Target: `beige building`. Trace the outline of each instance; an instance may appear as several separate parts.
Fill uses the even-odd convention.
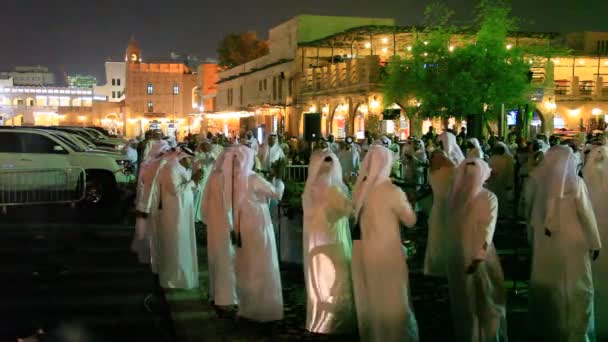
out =
[[[302,114],[309,109],[299,97],[302,91],[300,87],[302,78],[308,68],[318,60],[314,57],[317,49],[304,46],[305,42],[310,42],[357,27],[369,25],[384,25],[392,26],[396,23],[392,19],[337,17],[303,15],[294,18],[271,29],[269,33],[269,54],[247,63],[219,73],[217,100],[217,114],[208,116],[210,127],[218,127],[225,132],[243,132],[247,130],[262,130],[266,133],[271,132],[283,132],[293,135],[301,134]]]
[[[128,47],[125,55],[126,71],[125,99],[124,104],[125,111],[122,119],[125,135],[130,137],[139,135],[150,128],[161,129],[166,135],[175,135],[179,137],[188,132],[195,126],[200,125],[199,112],[196,94],[197,75],[189,67],[182,63],[171,61],[147,63],[142,62],[141,50],[133,38]]]
[[[229,116],[241,118],[233,121],[230,130],[243,131],[264,125],[267,130],[276,130],[299,136],[303,135],[303,118],[306,113],[322,113],[321,131],[323,135],[332,134],[340,139],[350,134],[361,139],[369,124],[377,125],[386,109],[400,110],[400,119],[395,122],[382,122],[382,130],[386,133],[393,133],[404,138],[412,132],[419,134],[431,125],[441,125],[438,120],[414,121],[405,116],[399,103],[384,107],[381,76],[390,58],[396,55],[407,58],[412,45],[419,36],[412,27],[399,27],[390,19],[308,16],[298,16],[270,30],[269,55],[220,73],[218,88],[218,107],[225,126]],[[551,133],[554,127],[578,131],[583,126],[587,131],[607,115],[608,85],[608,33],[586,32],[559,36],[552,34],[517,33],[510,38],[506,48],[519,45],[547,44],[550,39],[560,40],[575,51],[574,55],[549,61],[530,56],[533,83],[538,87],[533,99],[538,102],[536,115],[531,124],[537,126],[535,130]],[[455,34],[451,48],[457,48],[467,37]]]

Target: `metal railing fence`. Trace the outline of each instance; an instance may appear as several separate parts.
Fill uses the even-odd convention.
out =
[[[60,168],[38,169],[27,169],[12,168],[8,169],[0,169],[0,207],[58,203],[75,203],[85,199],[86,183],[86,174],[83,168]]]

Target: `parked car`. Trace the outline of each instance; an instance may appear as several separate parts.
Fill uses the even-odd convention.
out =
[[[110,206],[114,202],[121,190],[127,187],[134,180],[134,175],[129,172],[132,168],[131,163],[123,155],[94,151],[86,151],[59,134],[47,130],[31,128],[12,128],[0,127],[0,169],[30,170],[39,169],[67,169],[71,168],[82,169],[86,172],[86,202],[101,206]],[[48,186],[53,184],[42,184]]]

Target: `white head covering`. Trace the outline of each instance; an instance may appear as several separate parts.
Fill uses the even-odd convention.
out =
[[[535,185],[535,197],[541,199],[545,202],[543,222],[536,222],[532,225],[543,225],[548,229],[550,228],[554,230],[559,226],[559,217],[555,210],[559,210],[558,205],[560,201],[569,196],[576,196],[578,184],[578,177],[576,173],[576,159],[572,151],[568,146],[556,145],[549,149],[540,165],[532,171],[531,176],[534,180]],[[535,208],[536,211],[543,208]]]
[[[169,145],[167,141],[163,140],[155,141],[157,140],[153,140],[149,142],[150,146],[150,151],[148,155],[147,154],[147,158],[156,158],[160,155],[167,152],[167,151],[171,150],[171,146]]]
[[[443,149],[451,160],[458,166],[465,158],[460,148],[457,143],[455,135],[450,132],[446,131],[439,135],[438,139],[442,142]]]
[[[455,210],[467,208],[469,204],[482,190],[484,184],[491,175],[491,170],[488,164],[481,159],[473,157],[465,160],[457,167],[449,196],[449,208]]]
[[[378,145],[373,145],[367,153],[360,170],[354,190],[353,196],[355,209],[355,219],[358,220],[360,212],[365,203],[369,193],[372,189],[382,182],[390,180],[390,174],[393,163],[394,154],[388,148]]]
[[[330,151],[324,150],[314,153],[311,157],[308,172],[308,176],[302,197],[304,210],[311,208],[317,203],[321,203],[319,197],[324,195],[324,190],[329,187],[335,186],[339,188],[344,194],[348,194],[348,189],[343,182],[342,175],[342,168],[338,158]],[[327,158],[331,158],[331,162],[326,161]]]
[[[479,142],[477,138],[470,138],[466,140],[473,145],[474,145],[474,148],[469,149],[467,154],[467,158],[474,157],[478,158],[483,159],[484,157],[483,151]]]
[[[495,147],[498,146],[502,146],[504,148],[505,154],[506,155],[512,157],[513,157],[512,151],[511,150],[504,142],[498,141],[497,143],[496,141]]]
[[[583,177],[587,185],[591,185],[590,188],[593,187],[595,191],[606,193],[608,190],[608,146],[596,146],[592,148],[587,157],[587,161],[583,169]]]

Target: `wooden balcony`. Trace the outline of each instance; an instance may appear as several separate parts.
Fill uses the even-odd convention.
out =
[[[301,93],[306,94],[318,94],[338,92],[346,92],[380,87],[380,72],[382,67],[378,56],[367,56],[362,58],[352,59],[337,63],[316,66],[312,66],[304,70],[301,80]]]

